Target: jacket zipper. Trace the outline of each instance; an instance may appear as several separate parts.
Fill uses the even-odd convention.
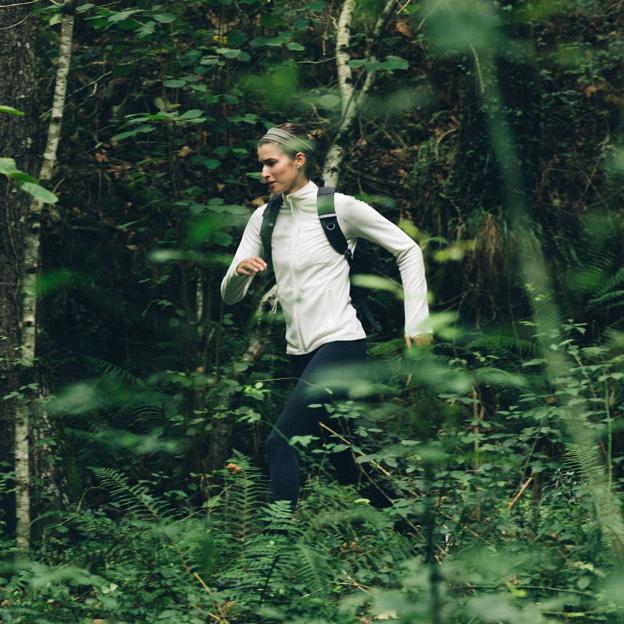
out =
[[[294,263],[295,253],[293,253],[293,243],[298,242],[299,234],[299,224],[293,208],[292,199],[288,198],[287,200],[295,226],[295,235],[291,243],[289,263],[294,292],[293,311],[293,319],[301,347],[302,351],[306,352],[302,334],[295,309],[299,304],[298,298],[299,294],[299,288],[295,278]]]

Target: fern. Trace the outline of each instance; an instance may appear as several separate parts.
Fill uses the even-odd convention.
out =
[[[597,517],[603,530],[603,535],[607,549],[616,555],[617,560],[622,561],[624,557],[624,528],[615,496],[608,489],[606,476],[597,452],[595,448],[584,448],[570,443],[564,455],[564,463],[576,470],[590,489]]]
[[[595,296],[597,300],[615,289],[617,287],[621,287],[624,283],[624,268],[620,268],[613,276],[608,279],[603,283],[601,288],[597,291]]]
[[[221,519],[224,530],[233,529],[233,534],[242,544],[260,529],[261,522],[259,512],[266,498],[266,490],[263,484],[265,480],[259,469],[252,465],[244,455],[235,451],[228,463],[230,470],[226,475],[222,509],[224,513]]]
[[[470,350],[481,347],[485,347],[494,353],[507,356],[516,356],[519,354],[523,356],[535,356],[539,350],[538,345],[533,341],[506,334],[498,333],[483,334],[470,341],[466,347]]]
[[[146,387],[145,381],[134,375],[128,370],[103,359],[90,356],[83,357],[89,365],[100,375],[103,380],[117,382],[123,382],[126,384],[137,387]]]
[[[131,485],[124,474],[113,468],[104,468],[92,467],[91,469],[102,485],[107,488],[112,499],[120,508],[128,514],[140,519],[153,520],[159,522],[172,522],[174,518],[174,513],[166,502],[151,495],[146,485],[141,483]]]

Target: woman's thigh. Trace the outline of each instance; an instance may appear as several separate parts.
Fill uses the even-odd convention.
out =
[[[301,373],[296,385],[274,427],[286,438],[296,435],[304,435],[316,432],[317,422],[323,415],[323,411],[319,408],[308,407],[312,404],[328,402],[346,395],[350,383],[358,377],[357,365],[361,365],[366,360],[366,343],[364,339],[355,341],[338,341],[322,345],[313,355]]]

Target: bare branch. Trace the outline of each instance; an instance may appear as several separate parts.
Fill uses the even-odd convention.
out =
[[[17,7],[36,3],[42,1],[40,0],[26,0],[28,1],[18,3],[2,5],[0,5],[0,9],[12,7]]]

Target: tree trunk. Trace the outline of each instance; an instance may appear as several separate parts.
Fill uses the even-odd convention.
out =
[[[39,200],[33,198],[28,217],[28,224],[25,235],[24,279],[22,315],[23,338],[22,351],[23,365],[29,372],[29,376],[36,384],[29,395],[30,401],[24,404],[24,416],[18,420],[28,420],[29,416],[35,415],[30,424],[32,443],[31,447],[33,473],[37,475],[41,484],[34,498],[35,508],[39,507],[42,499],[59,501],[58,472],[56,465],[58,458],[50,441],[62,437],[56,433],[58,428],[41,407],[40,399],[44,393],[36,364],[38,315],[36,291],[37,279],[40,272],[41,224],[41,217],[43,205]],[[44,182],[51,181],[56,163],[65,105],[74,25],[73,0],[69,0],[64,3],[59,44],[59,51],[52,108],[39,180]]]
[[[29,209],[30,197],[4,178],[0,182],[0,386],[1,398],[12,394],[9,400],[0,400],[0,459],[5,469],[10,468],[15,460],[19,467],[15,472],[16,486],[15,504],[5,496],[1,502],[9,530],[16,526],[18,548],[27,549],[30,523],[28,420],[24,421],[19,390],[25,380],[21,374],[22,316],[21,294],[23,287],[25,219]],[[0,96],[4,105],[11,106],[25,113],[23,117],[2,115],[0,119],[0,147],[3,156],[14,158],[20,170],[33,172],[33,151],[35,83],[34,72],[32,5],[0,0],[0,58],[3,64],[0,73]]]
[[[341,167],[345,154],[345,146],[349,138],[358,115],[362,109],[369,91],[373,84],[375,77],[374,72],[367,72],[363,87],[357,92],[353,88],[352,73],[349,63],[351,56],[349,49],[355,0],[346,0],[343,4],[337,26],[336,43],[336,59],[338,83],[341,101],[341,117],[335,137],[326,155],[322,176],[324,183],[328,186],[337,186]],[[371,46],[375,46],[395,4],[395,0],[387,0],[376,22],[373,32]],[[368,57],[368,61],[376,61],[375,55],[372,51]]]

